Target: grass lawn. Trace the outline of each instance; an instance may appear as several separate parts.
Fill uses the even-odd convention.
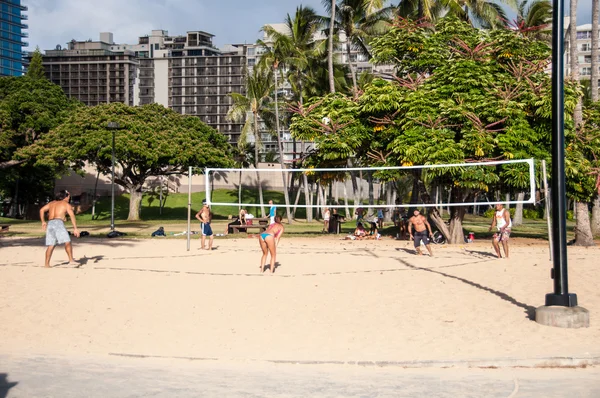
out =
[[[161,214],[159,207],[159,201],[157,195],[145,195],[142,202],[141,221],[126,221],[129,207],[129,195],[115,197],[115,221],[116,229],[126,233],[131,237],[149,237],[159,226],[163,226],[167,234],[184,232],[187,228],[187,207],[188,195],[171,193],[167,197]],[[93,236],[105,236],[110,227],[110,197],[100,199],[96,206],[96,216],[92,218],[91,210],[76,216],[79,230],[86,230]],[[304,209],[298,208],[296,221],[291,225],[286,225],[286,234],[297,236],[320,236],[323,226],[322,221],[306,222]],[[0,217],[0,223],[12,225],[6,236],[41,236],[42,232],[39,220],[19,220]],[[547,240],[547,225],[545,220],[537,219],[526,219],[523,225],[513,229],[512,237],[540,239]],[[472,231],[478,240],[490,238],[494,232],[487,232],[492,219],[479,216],[467,215],[464,222],[465,235]],[[230,215],[236,215],[238,211],[237,206],[214,206],[212,209],[214,214],[213,229],[215,233],[224,233]],[[213,193],[212,202],[237,202],[238,191],[217,190]],[[192,230],[199,230],[199,226],[194,217],[206,195],[201,192],[192,194]],[[278,206],[279,215],[284,213],[283,194],[279,192],[264,191],[264,200],[273,199]],[[242,192],[242,202],[258,202],[257,193],[247,190]],[[389,223],[380,233],[395,236],[397,231],[393,224]],[[354,221],[349,221],[343,224],[342,233],[350,233],[355,227]],[[572,239],[574,222],[568,221],[568,239]],[[249,207],[248,211],[256,216],[260,217],[259,207]],[[264,211],[269,211],[266,205]]]

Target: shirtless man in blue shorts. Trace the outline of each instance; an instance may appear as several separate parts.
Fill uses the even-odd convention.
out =
[[[195,217],[200,221],[201,231],[201,249],[205,249],[205,242],[207,235],[209,238],[209,244],[207,250],[212,250],[212,246],[214,237],[212,229],[210,224],[212,220],[212,213],[208,205],[204,199],[203,201],[203,208],[197,213]]]
[[[46,240],[45,267],[50,268],[50,260],[54,249],[57,244],[65,244],[65,249],[69,259],[69,265],[79,265],[73,258],[71,240],[64,224],[67,213],[73,225],[75,237],[79,237],[79,231],[76,225],[75,215],[69,202],[71,197],[69,192],[65,190],[61,190],[56,196],[54,201],[47,204],[40,209],[40,217],[42,224],[42,228],[46,233]],[[45,213],[48,212],[48,222],[45,221]]]
[[[420,247],[420,242],[423,242],[429,252],[430,256],[433,256],[429,238],[433,236],[432,232],[431,227],[426,218],[417,210],[415,210],[412,217],[408,220],[408,230],[410,238],[414,240],[414,246],[418,255],[422,255]],[[413,224],[415,229],[414,236],[412,230]]]

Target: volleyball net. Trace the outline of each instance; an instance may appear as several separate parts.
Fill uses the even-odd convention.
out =
[[[536,194],[536,177],[533,159],[450,164],[412,165],[392,167],[308,168],[282,169],[277,165],[255,169],[206,168],[203,175],[193,178],[204,178],[206,201],[213,208],[229,208],[233,214],[242,208],[261,214],[270,199],[279,208],[278,213],[283,214],[286,192],[290,209],[298,218],[298,213],[306,214],[311,209],[331,208],[346,209],[361,207],[365,209],[407,207],[440,207],[493,205],[497,203],[509,204],[534,203]]]

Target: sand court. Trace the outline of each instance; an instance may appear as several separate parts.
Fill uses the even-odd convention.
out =
[[[434,257],[414,255],[412,243],[388,239],[379,241],[343,241],[336,237],[304,238],[284,237],[278,249],[276,274],[259,274],[260,251],[257,238],[215,239],[215,251],[199,250],[199,239],[194,239],[188,253],[184,239],[127,240],[81,239],[74,242],[74,257],[81,260],[80,268],[66,268],[66,256],[60,247],[55,251],[52,269],[43,269],[43,239],[1,239],[0,244],[0,336],[0,352],[120,355],[144,355],[166,357],[212,358],[227,360],[372,361],[470,360],[494,358],[600,357],[600,327],[596,319],[600,309],[598,249],[569,248],[570,291],[578,293],[580,304],[591,311],[591,328],[572,330],[544,327],[531,320],[536,307],[544,304],[544,295],[552,290],[547,246],[524,241],[512,244],[510,260],[495,259],[490,241],[455,247],[433,245]]]

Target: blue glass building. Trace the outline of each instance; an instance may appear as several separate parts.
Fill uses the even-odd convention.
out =
[[[0,0],[0,76],[19,76],[23,74],[23,57],[24,55],[23,48],[28,46],[28,43],[23,41],[29,35],[23,31],[29,27],[22,22],[28,18],[22,12],[28,10],[26,6],[21,5],[21,0]]]

